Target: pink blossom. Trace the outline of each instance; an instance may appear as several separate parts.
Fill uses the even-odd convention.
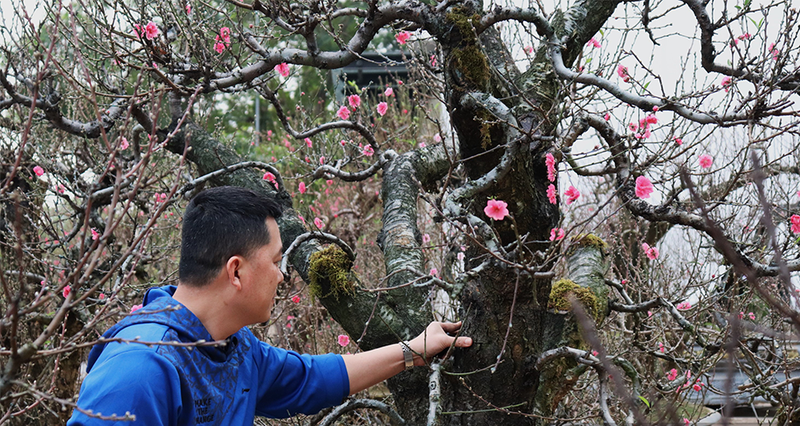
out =
[[[438,275],[438,269],[436,268],[431,268],[430,271],[430,275],[435,277],[436,276]]]
[[[433,140],[438,143],[442,141],[442,139],[441,137],[438,133],[433,136]]]
[[[427,234],[423,234],[422,239],[423,244],[426,244],[430,242],[431,240],[431,239],[430,235],[426,233]]]
[[[463,261],[465,257],[465,254],[463,252],[459,252],[457,255],[457,259],[460,261]]]
[[[752,36],[751,34],[746,32],[746,33],[743,34],[738,36],[737,38],[740,40],[748,40],[752,38]]]
[[[557,195],[555,186],[552,184],[550,184],[547,189],[547,193],[548,199],[551,204],[557,204]]]
[[[62,194],[66,193],[65,192],[65,188],[62,184],[58,184],[57,189],[58,192]]]
[[[700,167],[706,169],[711,167],[713,162],[713,158],[709,155],[705,154],[701,154],[698,159]]]
[[[690,424],[690,420],[687,418],[683,418],[683,422],[685,426],[691,425]]]
[[[338,338],[338,344],[343,347],[348,345],[350,342],[350,337],[346,335],[339,335]]]
[[[665,352],[665,347],[663,343],[662,342],[658,342],[659,351],[663,353]]]
[[[435,55],[431,55],[430,58],[430,60],[431,66],[435,68],[437,65],[437,59]]]
[[[393,96],[394,92],[392,87],[388,87],[384,92],[384,96],[390,97],[388,96]]]
[[[302,194],[304,194],[307,190],[306,185],[304,182],[300,182],[298,188],[299,192]]]
[[[566,204],[569,205],[575,201],[580,197],[580,192],[573,186],[571,186],[565,191],[564,196],[567,197]]]
[[[289,65],[286,63],[281,63],[277,65],[274,68],[281,76],[286,77],[289,75],[290,71]]]
[[[191,5],[187,3],[185,7],[185,9],[187,14],[191,14],[192,10],[192,9]]]
[[[426,146],[425,142],[419,142],[418,145],[419,148],[425,148]]]
[[[150,21],[145,27],[145,35],[146,39],[151,40],[159,35],[159,30],[157,26],[154,22]]]
[[[98,296],[98,299],[102,301],[105,300],[106,297],[104,293],[100,293]]]
[[[694,391],[698,391],[698,392],[702,390],[702,386],[705,384],[701,382],[696,382],[692,387]]]
[[[749,312],[748,315],[748,317],[749,319],[754,321],[756,318],[755,314],[753,312]]]
[[[682,302],[678,304],[677,303],[676,308],[679,310],[687,310],[691,309],[692,305],[688,302]],[[691,372],[687,372],[687,378],[691,377]]]
[[[727,93],[729,91],[731,83],[731,77],[729,76],[724,76],[722,79],[720,84],[724,89]]]
[[[266,172],[263,176],[263,179],[268,181],[274,184],[276,183],[276,178],[274,174],[270,172]]]
[[[503,220],[505,216],[509,215],[506,202],[499,200],[493,200],[491,199],[487,201],[487,205],[484,209],[484,213],[489,217],[495,220]]]
[[[64,298],[68,297],[71,291],[71,287],[70,285],[66,285],[62,290],[62,294]]]
[[[792,233],[795,234],[800,234],[800,215],[795,214],[790,217],[790,224],[791,222],[790,228]]]
[[[313,147],[313,143],[311,139],[309,138],[305,138],[304,141],[309,149]]]
[[[350,110],[346,106],[342,106],[337,112],[337,116],[341,119],[343,120],[347,120],[349,118],[350,114]]]
[[[362,150],[363,155],[368,156],[368,157],[373,155],[374,153],[374,151],[371,145],[365,145]]]
[[[33,170],[37,177],[38,176],[42,176],[44,173],[44,169],[38,165],[33,167]]]
[[[552,241],[560,240],[564,238],[565,234],[565,232],[563,228],[552,228],[550,234],[549,240]]]
[[[388,104],[385,102],[380,102],[377,106],[377,111],[381,116],[385,115],[388,109]]]
[[[658,120],[655,114],[648,114],[644,119],[647,124],[657,124]]]
[[[323,222],[319,217],[315,217],[314,222],[315,226],[320,229],[321,229],[324,227],[324,223]]]
[[[545,162],[547,169],[547,177],[550,182],[554,182],[556,178],[556,161],[552,153],[547,153],[545,156]]]
[[[395,38],[398,43],[402,45],[406,44],[406,43],[409,39],[411,35],[408,31],[403,31],[395,35]]]
[[[636,196],[643,199],[645,198],[649,198],[654,189],[652,183],[647,177],[643,176],[638,176],[635,182],[635,192]]]
[[[334,181],[330,179],[328,179],[327,181],[326,179],[326,184],[329,186],[333,185]]]
[[[606,113],[604,116],[604,120],[607,121],[609,121],[611,116],[610,117],[610,113]]]
[[[671,381],[675,380],[677,377],[677,370],[674,368],[673,368],[668,372],[667,377],[667,379]]]
[[[675,137],[674,140],[675,142],[678,146],[682,145],[683,142],[681,138]]]
[[[361,103],[361,99],[359,95],[352,95],[348,96],[348,102],[350,106],[354,109],[358,108],[359,107]]]
[[[218,53],[222,53],[225,49],[225,45],[221,42],[217,41],[214,45],[214,50]]]
[[[587,42],[587,46],[592,46],[596,48],[601,48],[601,43],[593,37]]]
[[[627,67],[621,64],[617,66],[617,74],[622,78],[624,82],[629,82],[630,78]]]
[[[131,314],[140,309],[143,308],[143,304],[139,304],[137,305],[133,305],[131,308],[130,312]]]
[[[300,303],[301,299],[299,295],[296,295],[291,298],[292,302],[296,304],[299,303]]]
[[[628,128],[629,126],[630,131],[634,132],[639,129],[638,128],[637,124],[633,123],[629,123]]]
[[[654,260],[658,258],[659,254],[658,248],[649,246],[650,245],[646,243],[642,243],[642,248],[645,254],[650,260]]]
[[[120,149],[123,150],[127,149],[129,147],[129,143],[127,139],[124,137],[122,137],[121,140],[120,145]]]
[[[92,240],[97,240],[99,237],[99,233],[95,228],[91,228],[91,230]]]
[[[229,44],[230,40],[230,28],[228,27],[224,27],[220,28],[219,34],[222,40]]]
[[[531,54],[533,53],[533,47],[531,46],[525,46],[524,49],[525,52],[530,55]]]

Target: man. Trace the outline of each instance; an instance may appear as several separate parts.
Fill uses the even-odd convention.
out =
[[[200,192],[187,206],[184,218],[178,285],[150,289],[145,296],[144,306],[106,332],[103,337],[120,340],[95,346],[90,353],[87,370],[75,411],[67,425],[112,424],[110,417],[136,416],[131,425],[252,425],[254,416],[287,417],[299,413],[314,413],[325,407],[341,403],[343,398],[391,377],[412,365],[424,365],[420,354],[435,354],[451,346],[466,347],[472,344],[471,338],[448,336],[459,329],[460,323],[431,323],[423,334],[404,344],[396,344],[353,355],[303,355],[272,347],[258,340],[246,326],[268,321],[278,284],[284,280],[279,268],[282,256],[282,244],[276,220],[281,214],[280,206],[272,199],[243,188],[221,187]],[[226,340],[225,346],[198,346],[197,342]],[[132,341],[169,343],[144,345]]]

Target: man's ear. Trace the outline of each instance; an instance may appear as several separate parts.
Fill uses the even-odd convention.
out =
[[[237,291],[242,290],[242,283],[240,277],[240,272],[244,264],[244,258],[238,255],[230,257],[226,263],[225,268],[227,276],[227,282],[231,285],[235,287]]]

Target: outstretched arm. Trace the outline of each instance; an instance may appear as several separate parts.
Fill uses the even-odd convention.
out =
[[[350,384],[350,394],[356,393],[393,376],[404,370],[404,359],[403,350],[400,344],[394,344],[353,355],[343,355],[344,360]],[[447,334],[457,332],[461,326],[461,322],[453,323],[432,322],[423,333],[408,342],[410,347],[414,354],[414,364],[418,366],[426,364],[423,355],[428,359],[448,348],[455,342],[455,347],[469,347],[472,343],[472,339],[468,337],[454,337]]]

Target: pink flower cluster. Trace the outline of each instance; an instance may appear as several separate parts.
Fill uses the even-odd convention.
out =
[[[160,32],[157,25],[153,22],[149,21],[143,29],[140,24],[134,24],[134,32],[138,38],[141,38],[143,34],[147,40],[151,40],[157,37]]]
[[[551,241],[562,240],[565,236],[565,232],[563,228],[552,228],[551,231],[549,239]]]
[[[388,104],[385,102],[380,102],[377,106],[376,111],[382,116],[384,116],[386,113],[388,109]]]
[[[36,175],[38,177],[42,176],[44,173],[44,169],[38,165],[33,167],[33,171]]]
[[[339,118],[343,120],[347,120],[348,119],[350,115],[350,111],[347,106],[341,106],[337,112],[338,113],[336,113]]]
[[[639,129],[639,132],[634,134],[635,137],[639,139],[648,139],[651,135],[650,125],[657,124],[658,120],[654,113],[652,113],[639,120],[638,126],[634,123],[630,123],[629,126],[630,130],[635,132]]]
[[[271,183],[277,188],[278,184],[277,186],[276,176],[272,173],[270,172],[266,172],[263,176],[263,179],[266,180]]]
[[[746,315],[749,319],[754,321],[756,319],[756,315],[752,312],[749,312],[746,314],[742,311],[738,314],[738,318],[742,320],[745,316]]]
[[[732,80],[730,76],[724,76],[721,80],[720,84],[723,89],[724,87],[725,92],[728,92],[730,89]]]
[[[700,167],[706,169],[711,167],[713,163],[713,159],[710,155],[706,154],[703,154],[699,156],[698,160]]]
[[[547,195],[548,199],[551,204],[557,204],[557,192],[555,186],[552,184],[550,184],[547,189]]]
[[[489,217],[495,220],[503,220],[509,213],[506,202],[499,200],[493,200],[491,199],[487,201],[487,205],[484,209],[484,213]]]
[[[556,178],[557,169],[556,168],[556,161],[552,153],[547,153],[545,156],[545,162],[547,170],[547,177],[550,182],[554,182]]]
[[[643,242],[642,247],[643,251],[645,255],[646,255],[648,259],[653,260],[657,259],[659,256],[659,251],[656,247],[652,247],[648,244]]]
[[[596,48],[601,48],[601,44],[598,40],[593,37],[587,42],[587,46],[592,46]]]
[[[575,201],[580,197],[580,192],[573,186],[571,186],[565,191],[564,196],[567,197],[566,204],[569,205],[571,204]]]
[[[282,76],[284,77],[288,77],[290,73],[290,69],[288,64],[286,63],[281,63],[277,65],[276,65],[274,69]]]
[[[668,372],[667,377],[667,379],[671,381],[675,380],[677,377],[677,370],[674,368],[673,368]]]
[[[790,228],[792,233],[795,234],[800,234],[800,215],[795,214],[790,217]]]
[[[628,69],[625,65],[619,64],[617,68],[617,74],[622,78],[624,82],[629,82],[631,77],[628,73]]]
[[[395,38],[398,43],[402,45],[406,44],[408,40],[409,40],[411,35],[408,31],[403,31],[395,35]]]
[[[222,27],[219,32],[215,39],[214,49],[217,53],[221,53],[230,46],[230,29],[227,27]]]
[[[635,192],[636,196],[643,199],[645,198],[649,198],[654,189],[652,183],[647,177],[643,176],[638,176],[635,182]]]

